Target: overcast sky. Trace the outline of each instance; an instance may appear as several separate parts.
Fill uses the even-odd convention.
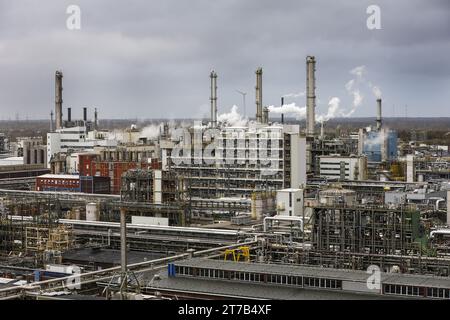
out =
[[[162,118],[205,117],[209,115],[209,71],[215,69],[218,75],[218,99],[219,113],[228,112],[235,103],[242,111],[242,98],[235,89],[247,92],[247,115],[255,113],[254,95],[255,71],[259,65],[263,68],[263,105],[279,105],[281,95],[305,91],[305,56],[314,55],[317,61],[317,81],[318,113],[325,113],[331,97],[339,97],[342,108],[350,108],[354,100],[344,85],[354,77],[349,71],[358,66],[365,66],[365,83],[359,83],[363,101],[352,116],[375,116],[375,98],[367,84],[371,83],[381,88],[385,116],[404,116],[407,104],[409,116],[450,116],[450,0],[358,0],[338,1],[272,0],[146,0],[124,1],[98,0],[72,1],[56,0],[0,0],[0,119],[15,118],[17,112],[21,118],[47,118],[54,107],[54,75],[56,68],[64,72],[63,108],[72,107],[73,118],[81,118],[83,106],[97,106],[101,118]],[[68,31],[66,9],[71,3],[81,7],[81,30]],[[372,3],[381,7],[381,30],[368,30],[366,9]],[[301,107],[306,103],[304,97],[288,99]]]

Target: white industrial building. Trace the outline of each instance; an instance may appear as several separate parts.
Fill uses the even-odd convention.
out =
[[[94,148],[99,146],[108,147],[117,147],[117,141],[100,138],[96,138],[88,135],[88,130],[86,126],[77,126],[75,127],[55,129],[57,130],[54,132],[49,132],[47,135],[47,167],[50,167],[50,161],[53,156],[58,153],[66,153],[70,150],[71,152],[76,151],[94,151]]]
[[[208,196],[212,197],[223,196],[249,196],[256,191],[274,191],[285,188],[299,188],[306,184],[306,138],[300,135],[298,125],[285,125],[275,126],[255,124],[247,127],[226,127],[221,129],[214,139],[209,141],[204,137],[199,141],[189,144],[180,141],[168,150],[161,146],[163,154],[171,155],[163,158],[163,168],[170,168],[190,180],[190,188],[194,196]]]
[[[346,157],[329,155],[331,156],[320,156],[319,165],[320,163],[320,177],[335,180],[358,180],[360,181],[367,180],[367,158],[364,156],[354,156]]]
[[[286,216],[302,216],[304,208],[304,198],[303,189],[296,189],[291,188],[287,189],[277,190],[277,215]]]

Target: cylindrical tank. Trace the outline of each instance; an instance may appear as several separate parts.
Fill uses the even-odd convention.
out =
[[[99,215],[98,208],[96,203],[88,203],[86,206],[86,221],[98,221],[99,219]]]
[[[75,220],[81,220],[80,208],[75,208],[74,211]]]

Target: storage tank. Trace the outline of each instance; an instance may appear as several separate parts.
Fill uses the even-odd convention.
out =
[[[99,219],[99,212],[98,207],[96,203],[88,203],[86,206],[86,221],[98,221]]]
[[[338,205],[343,205],[350,206],[355,205],[357,201],[356,192],[352,190],[345,189],[337,187],[333,187],[319,192],[319,201],[321,205],[331,206]]]
[[[75,216],[75,220],[81,220],[80,208],[75,208],[74,210]]]

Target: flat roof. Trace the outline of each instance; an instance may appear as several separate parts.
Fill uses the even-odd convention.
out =
[[[78,249],[65,252],[62,256],[64,261],[72,261],[88,263],[92,262],[94,263],[105,264],[120,265],[121,259],[120,250],[107,249],[99,248],[84,248],[82,249]],[[127,255],[128,263],[137,263],[162,258],[166,255],[159,253],[146,252],[134,251],[127,251]]]
[[[366,282],[369,275],[364,271],[326,268],[313,266],[279,264],[255,263],[236,262],[198,258],[183,260],[175,262],[175,265],[189,267],[219,269],[229,271],[239,271],[259,273],[268,273],[294,276],[315,277],[319,277],[345,281],[362,282]],[[397,284],[415,286],[423,286],[445,288],[450,288],[450,277],[443,277],[423,275],[404,274],[392,273],[387,273],[381,272],[381,282],[384,284]]]
[[[60,179],[79,179],[79,175],[60,174],[59,174],[46,174],[36,177],[39,178],[43,178]]]
[[[404,297],[388,296],[383,296],[364,293],[348,292],[340,290],[329,290],[325,289],[286,287],[262,283],[257,283],[223,280],[212,278],[207,279],[201,278],[177,277],[168,277],[166,273],[163,273],[160,280],[154,281],[151,287],[157,290],[166,290],[195,293],[200,294],[211,294],[226,297],[238,297],[252,299],[301,300],[377,300],[381,299],[386,300],[395,300],[404,299]]]
[[[278,192],[296,192],[303,191],[303,189],[293,188],[285,188],[287,189],[282,189],[276,191]]]

